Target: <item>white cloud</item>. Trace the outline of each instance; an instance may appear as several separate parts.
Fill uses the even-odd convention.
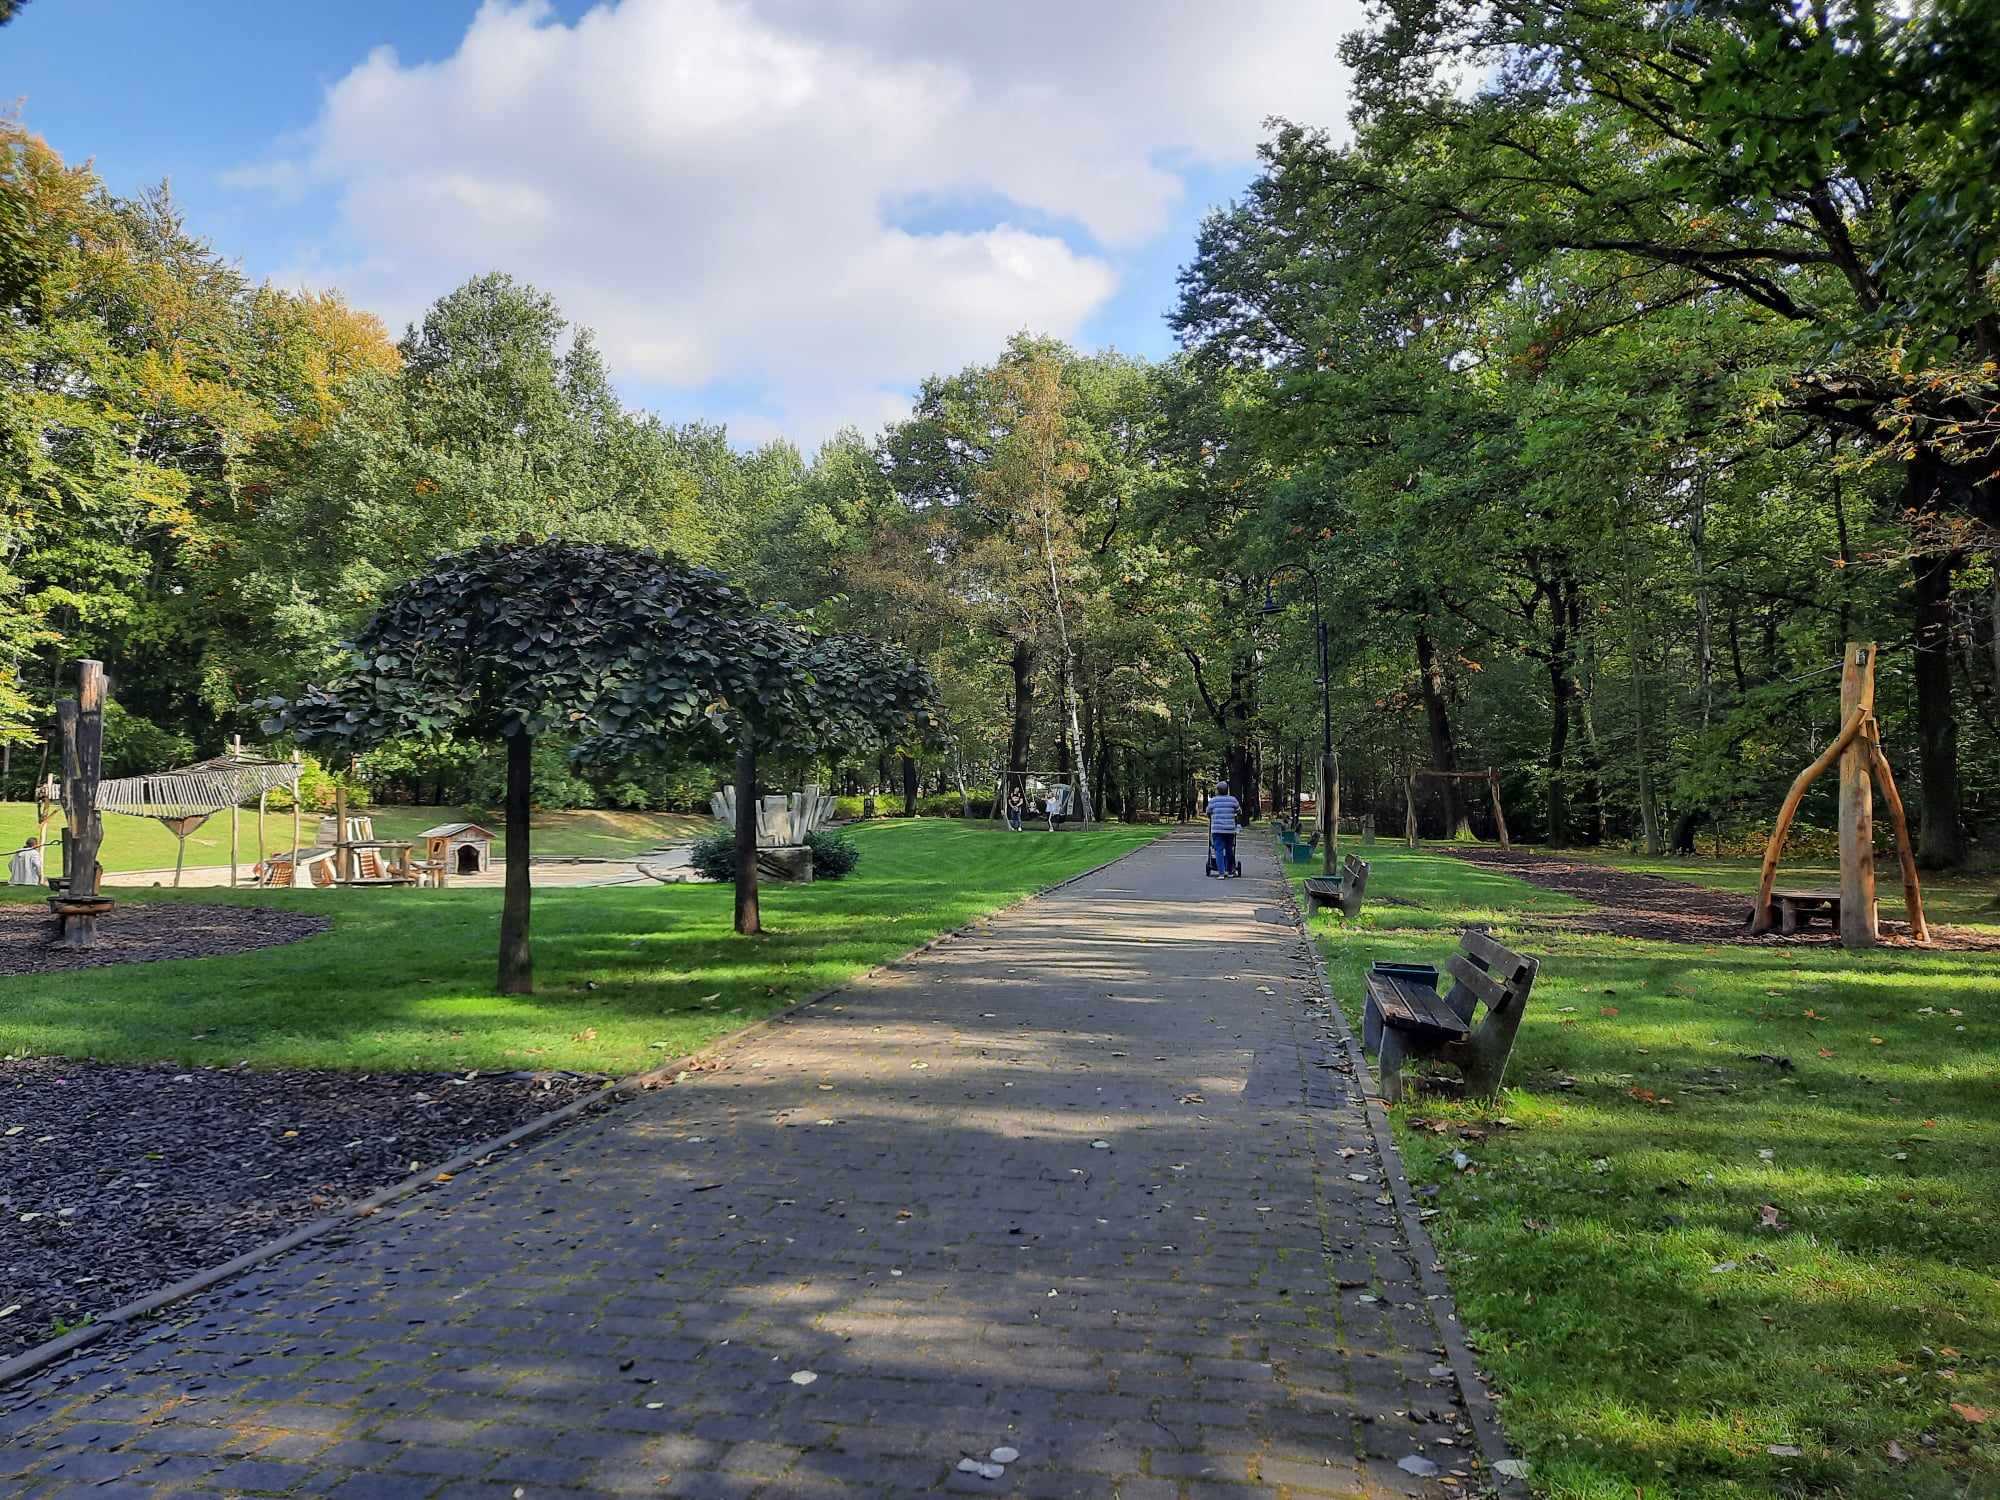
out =
[[[1169,162],[1247,162],[1269,113],[1332,121],[1342,112],[1335,45],[1357,14],[1350,5],[1281,0],[1018,0],[1005,6],[925,0],[626,0],[562,24],[538,1],[487,0],[451,57],[412,65],[381,48],[329,89],[303,158],[239,169],[232,182],[293,192],[307,178],[336,194],[355,300],[401,322],[467,274],[502,268],[551,290],[574,319],[593,326],[621,376],[681,388],[719,381],[760,387],[793,435],[809,443],[843,420],[878,421],[886,391],[989,354],[1018,327],[1069,337],[1114,293],[1120,254],[1160,233],[1184,188]],[[914,234],[893,222],[892,204],[960,199],[1016,203],[1015,222]],[[1081,225],[1083,250],[1038,227],[1047,218]]]

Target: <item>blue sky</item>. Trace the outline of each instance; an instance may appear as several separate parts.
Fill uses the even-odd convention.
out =
[[[33,0],[0,36],[6,90],[27,123],[70,159],[92,158],[115,191],[169,179],[193,226],[257,277],[337,289],[396,328],[467,274],[497,267],[544,285],[599,334],[629,399],[671,418],[725,420],[744,441],[782,434],[809,446],[846,421],[869,429],[894,412],[924,374],[988,356],[1017,327],[1156,356],[1172,346],[1163,318],[1202,214],[1248,181],[1263,117],[1276,113],[1333,124],[1342,110],[1334,39],[1352,22],[1350,7],[1244,0],[1229,8],[1188,0],[1021,1],[1005,9],[937,0],[629,0],[617,4],[348,0],[341,4],[226,4],[214,0]]]

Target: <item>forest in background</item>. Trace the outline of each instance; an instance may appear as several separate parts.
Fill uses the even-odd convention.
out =
[[[1408,771],[1497,767],[1516,838],[1736,850],[1769,826],[1784,788],[1835,732],[1840,642],[1882,641],[1881,728],[1930,868],[1961,866],[2000,835],[2000,582],[1995,475],[2000,118],[1984,60],[2000,53],[2000,13],[1948,0],[1899,17],[1872,8],[1387,0],[1348,44],[1353,128],[1274,121],[1252,186],[1206,221],[1169,314],[1181,352],[1156,363],[1021,333],[983,365],[926,379],[906,417],[875,434],[841,432],[812,455],[626,409],[595,343],[544,294],[497,271],[447,293],[400,339],[337,297],[253,285],[158,192],[124,199],[14,124],[0,127],[0,798],[29,793],[71,660],[104,659],[115,684],[109,774],[164,769],[258,736],[258,701],[327,674],[356,626],[437,554],[520,533],[644,545],[717,569],[755,598],[808,610],[824,627],[895,640],[932,669],[942,697],[932,737],[860,764],[772,767],[772,775],[984,812],[1003,766],[1076,778],[1100,815],[1185,814],[1197,783],[1221,773],[1283,800],[1312,774],[1320,736],[1308,589],[1279,567],[1310,565],[1326,609],[1343,808],[1400,827]],[[727,767],[663,756],[582,772],[549,740],[537,754],[542,806],[700,807]],[[494,752],[445,740],[397,742],[336,770],[382,800],[490,802],[502,774]],[[1427,834],[1491,834],[1479,803],[1430,782],[1418,808]],[[1830,822],[1830,785],[1807,802],[1807,821]]]

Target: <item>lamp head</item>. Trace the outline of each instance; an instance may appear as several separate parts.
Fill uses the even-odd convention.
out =
[[[1263,616],[1271,616],[1281,613],[1281,607],[1275,598],[1271,581],[1267,579],[1265,597],[1257,613]]]

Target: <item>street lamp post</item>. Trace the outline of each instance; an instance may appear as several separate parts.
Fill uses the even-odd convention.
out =
[[[1301,572],[1312,584],[1313,614],[1322,715],[1322,740],[1317,817],[1324,873],[1332,874],[1334,870],[1334,832],[1332,820],[1332,791],[1335,775],[1331,735],[1330,698],[1330,661],[1327,628],[1322,610],[1320,583],[1314,568],[1302,562],[1287,562],[1274,569],[1266,578],[1266,596],[1259,613],[1268,616],[1282,612],[1272,588],[1277,577],[1289,571]]]

